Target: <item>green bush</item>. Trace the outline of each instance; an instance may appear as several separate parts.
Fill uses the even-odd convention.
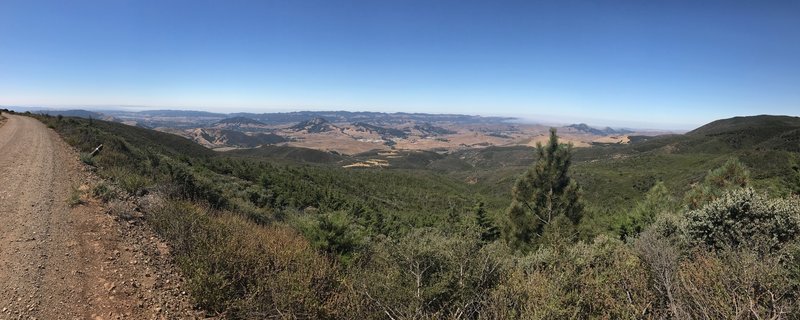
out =
[[[716,249],[744,247],[758,249],[762,251],[774,251],[795,238],[800,234],[800,203],[795,199],[784,200],[778,199],[771,200],[749,188],[730,191],[700,209],[691,211],[686,214],[686,234],[690,242]]]
[[[85,164],[92,166],[96,165],[95,164],[93,157],[89,154],[91,153],[81,152],[79,156],[81,161]]]
[[[333,213],[304,215],[298,222],[294,224],[312,244],[315,248],[336,256],[344,263],[348,263],[363,245],[366,237],[366,232],[363,227],[357,224],[344,212],[335,212]]]
[[[593,243],[580,243],[573,245],[556,246],[536,251],[524,257],[514,258],[516,267],[510,269],[507,277],[494,289],[483,311],[483,318],[492,319],[633,319],[651,317],[651,309],[654,299],[654,293],[650,290],[648,276],[642,262],[631,248],[623,242],[600,235]]]
[[[105,181],[101,181],[103,182],[98,183],[92,187],[91,192],[92,195],[100,199],[104,202],[108,202],[113,199],[117,199],[121,196],[116,186],[112,185]]]
[[[750,173],[746,166],[738,160],[732,158],[719,168],[712,170],[706,175],[703,182],[692,187],[686,196],[686,201],[690,209],[697,209],[707,203],[716,199],[729,190],[747,187],[750,183]]]
[[[680,292],[678,297],[683,315],[675,318],[736,319],[794,319],[800,314],[800,304],[798,304],[798,279],[788,271],[798,266],[785,266],[780,255],[766,255],[745,249],[714,252],[699,251],[681,263],[678,274]]]
[[[619,233],[622,240],[632,236],[636,236],[644,230],[644,228],[653,223],[658,216],[672,212],[674,210],[673,201],[668,190],[663,182],[658,182],[648,191],[643,200],[639,202],[635,208],[628,214],[626,222],[621,225]]]
[[[156,230],[172,244],[178,263],[187,279],[195,302],[204,309],[234,318],[335,318],[332,302],[337,297],[336,282],[338,271],[329,260],[315,252],[308,242],[298,233],[290,228],[278,225],[263,227],[235,215],[224,213],[210,215],[209,209],[204,209],[185,202],[167,200],[164,205],[153,209],[146,217]]]
[[[71,207],[73,207],[79,205],[83,203],[80,190],[79,190],[73,186],[71,189],[70,194],[67,200],[67,204]]]
[[[120,168],[111,168],[108,173],[115,183],[124,191],[131,195],[143,195],[147,186],[152,182],[147,178],[129,170]]]
[[[425,228],[413,230],[406,235],[396,239],[390,238],[376,239],[368,254],[364,255],[360,265],[351,272],[352,287],[364,303],[365,317],[372,319],[382,319],[388,317],[398,319],[474,318],[480,313],[481,303],[488,297],[489,291],[500,278],[499,262],[490,251],[492,247],[482,247],[478,233],[466,235],[448,235],[436,229]]]

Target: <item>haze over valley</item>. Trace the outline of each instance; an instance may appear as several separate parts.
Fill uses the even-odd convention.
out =
[[[302,147],[351,155],[372,151],[409,150],[419,150],[445,152],[493,146],[534,146],[538,143],[546,142],[549,128],[554,125],[537,124],[511,117],[487,117],[452,114],[394,113],[331,111],[303,111],[283,113],[234,113],[228,114],[194,111],[172,110],[159,110],[134,112],[107,110],[98,111],[33,109],[34,113],[102,119],[171,133],[185,137],[211,149],[224,150],[239,148],[254,148],[265,145]],[[662,130],[600,127],[596,128],[583,123],[558,126],[561,139],[578,147],[607,144],[627,144],[632,136],[652,136],[674,132]]]

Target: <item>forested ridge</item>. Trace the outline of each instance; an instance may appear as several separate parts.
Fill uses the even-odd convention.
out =
[[[97,120],[39,116],[40,120],[60,133],[107,182],[93,186],[90,192],[107,202],[133,198],[149,198],[142,208],[146,221],[171,245],[198,307],[229,318],[505,319],[618,318],[800,318],[800,222],[800,173],[797,151],[792,148],[798,127],[794,119],[779,122],[783,129],[778,131],[773,118],[719,122],[684,136],[664,137],[620,147],[595,147],[578,150],[559,143],[555,130],[548,143],[536,149],[492,150],[435,159],[422,169],[350,169],[226,153],[216,154],[178,136]],[[527,166],[492,167],[487,152],[531,152]],[[99,143],[105,146],[98,156],[88,155]],[[475,185],[464,181],[467,177],[479,180]]]

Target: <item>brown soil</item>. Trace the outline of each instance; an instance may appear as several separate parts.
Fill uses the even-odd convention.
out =
[[[97,179],[79,162],[77,153],[59,138],[57,134],[33,118],[4,114],[8,118],[0,129],[0,222],[0,319],[174,319],[195,318],[203,316],[192,309],[182,280],[170,258],[169,250],[143,223],[135,208],[118,205],[114,212],[130,210],[130,214],[109,214],[109,207],[85,196],[85,192]]]

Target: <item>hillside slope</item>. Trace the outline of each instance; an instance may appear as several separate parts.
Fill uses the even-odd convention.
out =
[[[800,193],[800,157],[798,153],[800,134],[800,118],[779,116],[755,116],[719,120],[682,135],[669,135],[653,137],[623,145],[609,145],[575,149],[573,170],[576,180],[582,185],[586,202],[596,213],[596,219],[605,220],[588,223],[609,230],[614,228],[615,220],[624,212],[634,206],[647,190],[660,180],[678,197],[703,178],[708,171],[721,165],[731,158],[737,158],[751,170],[754,186],[778,197],[792,193]],[[534,149],[522,147],[494,147],[453,153],[446,158],[449,168],[472,166],[471,170],[449,170],[450,173],[462,179],[472,179],[482,191],[503,199],[510,197],[511,185],[534,159]],[[441,168],[435,161],[430,166]]]

